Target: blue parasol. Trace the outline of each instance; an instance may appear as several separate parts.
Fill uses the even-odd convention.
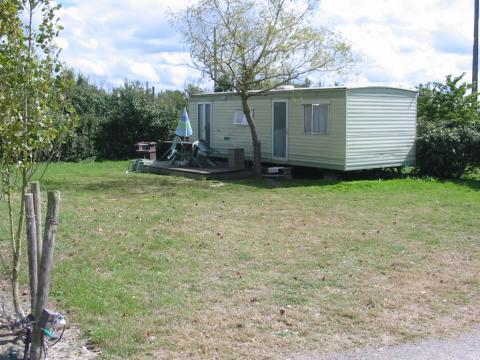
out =
[[[192,136],[193,133],[191,125],[188,114],[186,108],[184,108],[182,116],[179,122],[175,132],[176,135],[182,137],[188,137]]]

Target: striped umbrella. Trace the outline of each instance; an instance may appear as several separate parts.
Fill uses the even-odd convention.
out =
[[[192,129],[189,118],[186,108],[184,108],[182,116],[180,120],[176,129],[175,134],[181,137],[189,137],[193,135]]]

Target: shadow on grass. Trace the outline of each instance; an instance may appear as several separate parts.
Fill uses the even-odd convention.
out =
[[[252,187],[259,189],[288,188],[322,186],[329,187],[353,181],[378,180],[384,181],[409,178],[427,181],[435,181],[443,183],[452,183],[462,186],[466,186],[475,190],[480,190],[480,179],[474,178],[468,178],[457,180],[438,180],[431,178],[418,176],[410,169],[380,169],[346,172],[296,167],[293,172],[293,181],[280,178],[253,178],[238,180],[219,180],[225,183]],[[87,178],[72,178],[64,177],[60,179],[46,178],[42,181],[46,189],[55,189],[72,192],[98,192],[105,193],[115,192],[121,195],[133,196],[146,191],[150,192],[157,189],[162,193],[174,193],[179,190],[179,185],[182,185],[182,192],[202,188],[200,180],[187,179],[181,176],[167,176],[152,174],[123,174],[121,178],[107,178],[94,180]],[[210,188],[208,181],[204,188]]]
[[[292,180],[280,179],[258,178],[260,179],[252,178],[254,179],[232,180],[220,180],[223,182],[228,184],[232,184],[252,187],[260,189],[288,188],[306,187],[319,186],[333,186],[341,183],[341,180],[331,179],[300,179],[296,178]]]
[[[224,182],[234,184],[240,184],[246,186],[250,186],[262,189],[303,187],[316,186],[334,186],[342,183],[346,183],[356,181],[374,181],[378,180],[385,181],[401,179],[413,179],[427,181],[433,181],[441,183],[452,183],[457,185],[469,187],[474,190],[480,190],[480,178],[446,179],[437,179],[421,176],[417,174],[410,168],[403,169],[399,168],[389,169],[378,169],[354,171],[347,172],[316,169],[310,168],[294,168],[293,176],[293,180],[289,180],[280,178],[271,179],[267,178],[255,178],[240,180],[224,180]]]
[[[120,195],[135,195],[147,191],[152,191],[152,189],[161,189],[162,192],[175,192],[178,188],[179,183],[188,187],[196,185],[186,181],[180,176],[178,182],[171,179],[162,178],[162,176],[148,175],[134,175],[124,175],[124,177],[119,179],[107,179],[84,182],[77,182],[73,179],[63,179],[59,180],[51,179],[45,179],[43,182],[45,188],[50,189],[56,189],[71,192],[94,192],[109,193],[114,192]]]
[[[477,191],[480,191],[480,180],[470,179],[461,179],[457,180],[439,180],[439,182],[446,183],[453,183],[457,185],[469,187],[470,188]]]
[[[293,179],[289,180],[281,178],[256,178],[240,180],[228,180],[224,182],[249,186],[265,189],[280,188],[308,187],[313,186],[334,186],[346,182],[364,180],[385,180],[407,178],[409,175],[397,170],[384,170],[354,171],[348,172],[302,167],[293,167]]]

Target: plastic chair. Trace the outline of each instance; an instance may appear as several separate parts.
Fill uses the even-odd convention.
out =
[[[181,146],[182,142],[182,141],[180,137],[178,136],[174,136],[173,140],[172,138],[172,143],[168,150],[162,155],[161,159],[170,161],[170,165],[171,164],[176,160],[177,160],[177,156],[179,155],[179,151],[177,148],[180,143]]]
[[[209,157],[211,150],[207,143],[203,140],[196,140],[192,145],[192,161],[196,166],[201,167],[216,167],[216,165],[213,161],[209,159]]]

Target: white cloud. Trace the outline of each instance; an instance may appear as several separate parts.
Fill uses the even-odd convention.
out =
[[[322,0],[315,21],[318,25],[327,25],[340,32],[367,61],[357,66],[354,72],[347,80],[348,85],[380,84],[413,87],[421,82],[443,79],[446,74],[470,73],[471,61],[470,51],[473,31],[473,1],[467,0]],[[87,74],[103,78],[109,86],[120,85],[125,79],[147,81],[159,89],[182,88],[185,82],[196,78],[198,74],[186,65],[190,59],[178,36],[168,22],[168,10],[183,8],[192,2],[187,0],[166,1],[155,0],[59,0],[64,6],[60,14],[65,29],[57,43],[64,49],[62,55],[67,64]],[[327,84],[337,80],[334,75],[325,76]]]
[[[80,58],[76,59],[71,59],[69,63],[72,66],[76,69],[80,69],[88,74],[91,74],[97,76],[107,76],[108,74],[109,65],[106,62],[97,60],[98,61],[87,59]]]
[[[130,67],[132,73],[138,77],[144,79],[155,82],[159,82],[160,81],[160,77],[159,76],[151,64],[147,63],[133,63]]]
[[[189,56],[181,46],[179,40],[168,22],[167,12],[173,7],[187,6],[188,1],[178,0],[173,3],[153,0],[118,1],[108,0],[65,0],[60,2],[64,5],[59,15],[65,28],[58,42],[63,49],[62,55],[65,62],[79,71],[95,77],[104,77],[108,87],[115,86],[123,83],[124,79],[133,80],[148,81],[160,89],[182,87],[189,73],[185,65],[189,60]]]
[[[441,81],[447,73],[460,74],[466,71],[470,77],[471,56],[468,44],[473,44],[473,2],[466,0],[449,1],[445,0],[323,0],[319,12],[319,17],[344,35],[357,51],[361,53],[369,60],[365,63],[357,66],[358,76],[350,79],[349,84],[379,84],[412,87],[422,82],[437,80]]]

